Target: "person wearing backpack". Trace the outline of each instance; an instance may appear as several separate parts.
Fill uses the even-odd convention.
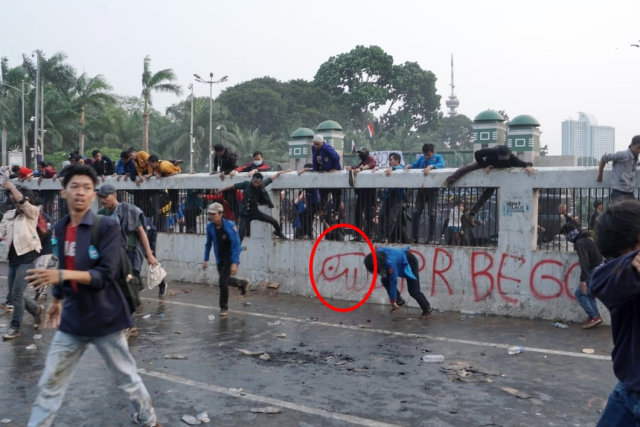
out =
[[[58,328],[53,336],[43,372],[38,384],[39,391],[32,408],[28,426],[50,426],[61,405],[68,385],[81,357],[90,344],[94,344],[110,371],[118,386],[128,397],[134,409],[134,421],[146,426],[159,426],[149,393],[137,371],[136,363],[129,350],[124,331],[133,325],[133,319],[126,300],[117,279],[121,270],[122,238],[117,220],[110,217],[100,217],[97,245],[91,244],[93,223],[96,218],[89,208],[96,196],[95,188],[98,182],[97,173],[88,165],[72,165],[69,170],[63,183],[62,197],[66,200],[69,213],[54,225],[54,235],[58,242],[57,249],[60,269],[33,269],[28,271],[27,281],[36,288],[53,286],[52,301],[46,314],[45,328]]]
[[[97,195],[103,208],[97,212],[100,215],[111,216],[119,223],[126,250],[132,265],[134,275],[139,277],[142,267],[143,260],[145,256],[150,265],[157,265],[157,261],[154,255],[145,229],[146,223],[143,212],[136,205],[118,201],[116,188],[111,184],[103,184],[98,190]]]

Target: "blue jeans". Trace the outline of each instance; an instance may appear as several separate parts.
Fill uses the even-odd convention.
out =
[[[600,317],[600,315],[597,307],[596,300],[588,292],[585,294],[582,293],[579,285],[574,294],[579,304],[585,312],[586,312],[590,319],[596,317]]]
[[[614,388],[610,395],[606,406],[596,427],[635,426],[640,426],[640,397],[638,393],[625,389],[622,383],[618,383]]]
[[[128,348],[124,330],[98,337],[87,337],[72,335],[58,330],[55,333],[47,356],[44,370],[38,384],[39,392],[33,405],[28,427],[45,426],[50,426],[61,405],[70,380],[79,363],[81,357],[90,343],[94,344],[109,368],[119,388],[125,391],[131,402],[138,422],[144,425],[155,425],[156,417],[150,396],[136,369],[136,364]]]
[[[32,316],[37,316],[38,306],[32,299],[24,297],[24,293],[27,286],[25,278],[27,270],[34,268],[34,263],[28,263],[28,264],[9,265],[8,276],[8,280],[10,296],[10,300],[14,307],[10,327],[19,331],[22,324],[25,308]]]

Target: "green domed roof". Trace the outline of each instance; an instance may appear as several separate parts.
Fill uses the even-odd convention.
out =
[[[338,131],[342,131],[343,129],[341,125],[335,121],[329,120],[328,120],[319,124],[316,129],[317,132],[324,131],[333,130]]]
[[[530,127],[536,127],[541,125],[534,117],[530,115],[525,114],[523,115],[519,115],[512,119],[508,124],[511,127],[525,126]]]
[[[505,120],[503,116],[498,112],[494,110],[485,110],[477,115],[474,119],[474,122],[496,122],[494,121],[504,122]]]
[[[308,128],[298,128],[291,134],[291,138],[294,140],[301,139],[312,139],[314,135],[314,131]]]

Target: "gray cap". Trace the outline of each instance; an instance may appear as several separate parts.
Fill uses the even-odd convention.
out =
[[[222,213],[224,212],[224,208],[223,205],[217,202],[213,202],[207,209],[207,212],[208,214],[213,213]]]
[[[313,142],[324,142],[324,138],[323,136],[319,134],[315,134],[313,138]]]
[[[99,189],[97,193],[98,197],[106,197],[110,195],[111,194],[115,194],[117,190],[115,186],[111,184],[103,184]]]

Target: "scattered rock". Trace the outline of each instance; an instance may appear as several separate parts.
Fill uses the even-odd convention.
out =
[[[528,399],[532,398],[532,396],[524,392],[522,392],[514,388],[510,387],[501,387],[500,389],[505,392],[511,395],[521,399]]]
[[[187,424],[192,425],[199,425],[203,423],[195,417],[190,415],[183,415],[181,418],[181,420]]]
[[[198,414],[197,414],[196,418],[203,423],[209,423],[210,421],[210,419],[207,412],[202,412]]]
[[[189,358],[185,355],[179,354],[165,354],[164,357],[165,359],[178,360],[185,360]]]
[[[440,367],[442,371],[447,373],[449,377],[452,381],[473,382],[493,382],[488,376],[500,376],[501,372],[491,370],[477,366],[472,366],[469,362],[463,361],[452,361]]]
[[[278,289],[280,285],[278,282],[270,282],[267,284],[267,288],[272,289]]]
[[[259,356],[259,358],[262,360],[267,361],[271,359],[271,358],[268,353],[264,353]]]

